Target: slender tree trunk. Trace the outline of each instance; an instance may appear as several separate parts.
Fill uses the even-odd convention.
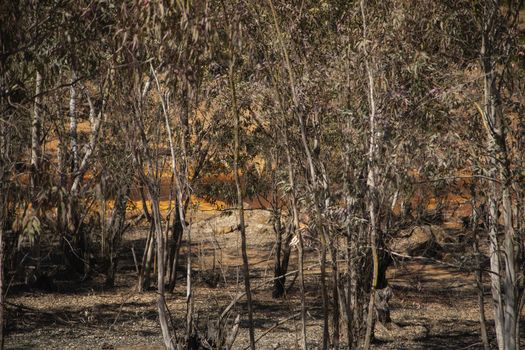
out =
[[[371,224],[369,235],[370,233],[370,244],[372,248],[373,269],[372,282],[370,290],[370,296],[367,315],[366,326],[366,330],[364,343],[363,348],[365,350],[369,350],[372,337],[374,325],[373,318],[374,312],[376,291],[378,279],[378,268],[379,264],[377,250],[377,226],[375,225],[376,217],[375,209],[369,209],[369,212]],[[374,205],[372,203],[368,205]]]
[[[497,186],[494,182],[490,184],[489,203],[489,220],[488,224],[489,232],[489,243],[490,265],[490,271],[491,289],[493,302],[495,329],[497,342],[499,350],[504,350],[503,337],[503,328],[504,320],[503,307],[500,276],[501,270],[500,265],[500,249],[497,234],[497,230],[498,212],[496,199],[497,195]],[[488,173],[491,174],[492,170]]]
[[[284,131],[285,143],[285,148],[287,160],[288,176],[289,182],[291,189],[291,196],[293,219],[293,225],[291,234],[297,233],[298,239],[298,252],[299,268],[301,308],[301,328],[302,333],[301,342],[301,350],[307,350],[306,317],[305,283],[304,278],[304,245],[302,233],[299,229],[299,218],[297,206],[295,179],[288,141],[286,131]]]
[[[504,287],[505,305],[504,311],[506,316],[505,319],[504,330],[506,338],[505,345],[505,349],[512,350],[518,349],[519,336],[516,332],[519,320],[518,309],[517,276],[516,255],[516,239],[512,219],[512,202],[511,204],[509,185],[510,180],[505,179],[502,199],[505,234],[503,245],[504,247],[506,264],[505,277],[503,283]]]
[[[142,260],[141,267],[139,274],[138,282],[137,287],[138,292],[143,292],[149,288],[150,284],[150,274],[153,255],[154,240],[153,231],[154,233],[153,222],[151,222],[150,228],[146,242]]]
[[[285,230],[282,226],[280,220],[280,210],[275,207],[274,210],[274,220],[277,220],[274,224],[274,230],[276,235],[276,239],[274,263],[274,286],[272,294],[274,298],[281,298],[285,293],[286,276],[288,269],[289,260],[291,251],[290,242],[292,238],[292,234],[286,229],[287,234],[283,241],[283,230]]]
[[[332,285],[332,305],[333,303],[332,320],[333,331],[332,338],[332,349],[339,349],[340,335],[340,323],[339,282],[339,272],[337,258],[337,237],[333,237],[331,244]]]
[[[305,288],[304,269],[304,242],[302,232],[298,231],[298,249],[300,288],[301,312],[301,329],[302,333],[301,342],[301,349],[306,350],[307,348],[307,334],[306,307]],[[296,217],[296,207],[295,202],[293,205],[295,209],[294,217]],[[298,219],[297,222],[298,225]]]
[[[517,250],[516,255],[518,272],[518,276],[524,274],[524,273],[520,266],[522,266],[525,261],[524,250],[524,238],[523,234],[524,230],[523,219],[524,221],[523,212],[523,191],[522,184],[515,184],[516,192],[516,218],[515,216],[516,224],[516,242]],[[518,280],[516,285],[518,305],[517,306],[517,311],[518,319],[516,323],[516,332],[515,330],[517,348],[521,349],[521,335],[520,324],[522,320],[521,317],[525,300],[525,296],[524,291],[525,281],[518,277]]]
[[[78,187],[76,186],[71,188],[68,194],[68,200],[67,221],[68,223],[67,238],[76,242],[74,247],[78,249],[78,253],[76,253],[71,257],[77,269],[82,264],[82,269],[85,274],[89,268],[87,265],[87,242],[85,238],[84,233],[79,230],[80,221],[77,203],[78,191]],[[69,111],[69,142],[71,150],[71,162],[69,171],[71,182],[74,183],[77,176],[79,163],[78,155],[77,110],[76,112],[77,100],[77,90],[73,83],[70,88]],[[76,76],[73,72],[71,81],[75,81]],[[83,257],[83,262],[79,261],[78,256]],[[68,245],[65,249],[72,249]]]
[[[366,73],[368,81],[369,123],[369,142],[368,165],[368,175],[367,179],[368,193],[369,230],[371,251],[372,251],[373,272],[369,303],[366,324],[366,331],[363,348],[365,350],[369,350],[372,337],[374,325],[373,321],[375,300],[379,274],[379,259],[377,250],[378,234],[378,226],[377,209],[378,205],[377,170],[378,150],[379,152],[378,139],[378,127],[376,124],[376,113],[374,87],[374,78],[371,65],[369,61],[367,47],[364,48]],[[364,40],[368,40],[366,11],[365,6],[365,0],[361,0],[360,4],[363,24],[363,34]]]
[[[144,192],[144,188],[143,184],[140,184],[139,186],[139,190],[141,198],[142,207],[146,220],[150,222],[152,221],[152,218],[148,208],[148,205],[146,200],[146,196]]]
[[[180,222],[180,216],[176,215],[177,217],[174,222],[172,226],[173,236],[174,245],[175,245],[172,259],[171,264],[172,262],[171,274],[168,289],[169,292],[174,292],[175,289],[179,263],[180,249],[182,242],[183,232],[183,228]]]
[[[31,128],[31,186],[32,196],[35,196],[39,186],[41,172],[42,144],[41,146],[42,136],[42,122],[41,109],[42,99],[41,95],[42,91],[42,74],[37,70],[35,80],[35,95],[32,121]]]
[[[166,216],[165,239],[166,242],[165,257],[166,275],[168,288],[166,292],[171,292],[169,289],[169,285],[171,280],[172,272],[171,270],[173,266],[172,261],[174,250],[174,241],[170,240],[170,234],[172,231],[174,219],[176,217],[178,217],[177,207],[176,203],[177,203],[176,195],[174,200],[175,185],[174,184],[174,175],[172,174],[170,178],[168,203],[169,203],[167,210],[169,214]],[[172,209],[172,204],[174,206]]]
[[[6,270],[5,259],[4,228],[6,224],[9,186],[10,182],[8,180],[8,166],[9,152],[8,129],[0,118],[0,350],[4,349],[5,310],[5,300],[4,271]],[[4,107],[4,97],[0,97],[0,105]]]
[[[499,350],[510,350],[505,348],[505,335],[504,331],[505,321],[504,306],[502,298],[501,264],[500,259],[501,253],[498,238],[498,187],[496,181],[491,181],[488,198],[489,216],[488,224],[489,234],[490,260],[491,274],[491,288],[493,300],[495,328],[497,342]],[[496,110],[495,79],[494,64],[491,55],[491,42],[488,36],[490,25],[486,22],[482,36],[481,61],[484,74],[484,118],[487,135],[490,157],[490,161],[488,175],[492,180],[498,177],[498,158],[497,146],[494,133],[494,129],[501,125],[496,125],[497,119]]]
[[[352,227],[349,223],[346,227],[346,274],[347,278],[346,285],[346,294],[345,291],[345,286],[340,282],[340,299],[342,302],[342,306],[346,327],[347,344],[349,349],[351,349],[353,345],[353,326],[352,299],[353,295],[352,290],[353,275],[355,274],[355,262],[353,258],[352,248],[354,244],[352,238]],[[348,178],[351,168],[349,135],[345,133],[345,151],[344,161],[345,165],[344,178],[344,192],[347,215],[350,216],[352,208],[351,204],[350,187],[350,179]],[[346,123],[347,130],[350,130],[350,121],[348,117]]]
[[[268,0],[272,14],[274,25],[284,59],[284,65],[288,74],[289,86],[293,104],[293,112],[299,122],[301,140],[307,160],[310,183],[314,197],[314,201],[316,216],[315,220],[316,224],[316,228],[321,240],[320,262],[321,268],[321,291],[323,302],[323,334],[322,349],[327,350],[328,346],[329,338],[328,311],[328,295],[326,285],[326,252],[327,246],[326,235],[322,223],[322,215],[319,200],[317,175],[311,151],[308,142],[305,123],[300,107],[295,85],[295,80],[287,49],[284,43],[281,30],[277,19],[277,15],[272,0]]]
[[[102,257],[105,257],[107,252],[108,239],[107,222],[106,214],[107,210],[105,194],[105,187],[103,183],[104,181],[102,175],[102,179],[97,184],[95,190],[96,196],[98,201],[100,221],[100,231],[101,239],[100,246],[100,253]]]
[[[282,236],[283,235],[281,221],[280,213],[278,208],[273,208],[272,212],[273,216],[273,224],[276,242],[275,245],[274,268],[274,277],[275,277],[273,290],[272,295],[275,299],[283,296],[285,290],[284,285],[284,281],[280,277],[282,274],[281,264]]]
[[[71,189],[71,194],[78,194],[85,173],[87,172],[91,158],[97,147],[99,134],[105,106],[105,99],[103,96],[101,106],[97,108],[87,92],[86,97],[89,107],[89,119],[91,128],[87,145],[85,148],[85,152],[79,162],[77,171],[73,173],[73,179]]]
[[[164,100],[156,72],[151,65],[151,71],[156,83],[158,93],[161,97],[161,104],[170,147],[172,166],[172,170],[176,185],[178,214],[182,230],[182,234],[186,233],[187,239],[187,289],[186,296],[187,300],[186,323],[186,338],[188,348],[193,336],[193,301],[192,266],[192,262],[191,258],[192,252],[191,246],[192,242],[191,237],[191,229],[187,227],[185,214],[187,203],[185,199],[190,197],[190,194],[186,192],[188,178],[186,169],[187,159],[186,151],[187,147],[186,141],[188,136],[183,137],[182,143],[184,150],[183,158],[184,168],[183,172],[184,176],[184,180],[182,179],[178,169],[171,127],[169,121],[167,106]],[[186,106],[184,113],[183,124],[184,130],[183,134],[187,134],[188,122],[188,111]]]
[[[72,261],[78,270],[82,264],[84,274],[88,269],[85,251],[86,243],[85,237],[80,237],[81,233],[79,229],[80,222],[77,203],[77,198],[78,192],[76,187],[70,189],[67,195],[68,199],[66,220],[67,224],[67,238],[77,243],[73,246],[78,249],[78,253],[73,254]],[[77,110],[77,91],[76,87],[73,83],[70,88],[69,109],[69,143],[71,151],[71,155],[69,171],[71,183],[74,183],[78,170],[79,162],[78,155]],[[84,257],[84,263],[79,261],[78,256]],[[77,76],[73,72],[71,80],[74,81]],[[65,249],[71,249],[68,244]]]
[[[490,345],[487,332],[486,318],[485,314],[484,297],[484,291],[482,273],[481,268],[478,257],[478,271],[476,271],[476,283],[478,287],[478,299],[479,311],[480,325],[481,339],[485,350],[490,350]],[[479,247],[475,254],[479,254]]]
[[[355,278],[356,272],[354,254],[354,244],[352,241],[351,230],[350,225],[347,229],[347,257],[346,255],[347,263],[347,279],[345,289],[346,287],[346,299],[347,303],[346,312],[348,313],[346,317],[346,323],[347,329],[346,331],[348,347],[351,348],[354,344],[355,339],[354,332],[354,310],[357,309],[355,303],[354,303],[356,295],[355,291],[356,280]]]
[[[108,244],[106,255],[107,253],[109,257],[109,264],[106,276],[106,286],[113,287],[115,279],[118,261],[118,250],[126,227],[125,223],[126,217],[126,208],[129,192],[129,186],[125,183],[122,188],[119,189],[116,197],[114,207],[112,211],[108,229],[107,245]]]
[[[153,226],[152,230],[156,239],[157,249],[156,253],[157,271],[157,295],[158,293],[157,303],[160,325],[164,344],[168,350],[175,350],[175,344],[169,324],[169,316],[165,298],[165,267],[164,263],[165,249],[165,243],[162,226],[162,220],[159,201],[160,191],[159,164],[155,162],[150,150],[143,122],[140,113],[137,113],[134,120],[136,123],[135,127],[139,130],[142,147],[142,151],[146,160],[147,176],[142,163],[139,163],[139,173],[143,183],[146,184],[149,199],[152,207],[152,212]]]
[[[159,320],[161,327],[164,344],[168,350],[175,350],[175,346],[173,342],[173,338],[171,332],[168,322],[168,316],[165,298],[165,269],[163,256],[164,256],[165,243],[163,235],[162,222],[158,198],[156,196],[152,196],[150,191],[150,199],[152,203],[153,217],[155,230],[155,234],[157,242],[157,291],[158,295],[157,304],[159,315]]]
[[[72,84],[70,88],[69,116],[70,121],[69,130],[69,135],[71,151],[71,171],[73,178],[78,170],[79,163],[78,144],[78,136],[77,127],[78,125],[76,108],[77,104],[77,90],[75,84]],[[72,81],[76,81],[76,75],[74,72],[72,75]]]
[[[322,237],[319,257],[320,265],[320,274],[321,292],[323,315],[323,332],[322,349],[327,350],[329,345],[329,304],[327,287],[326,282],[326,269],[327,243],[323,232],[319,232],[319,235]]]
[[[240,115],[237,103],[237,99],[234,74],[235,59],[233,49],[233,42],[232,43],[231,58],[229,76],[232,99],[232,111],[235,122],[234,131],[234,174],[237,196],[237,201],[239,220],[239,229],[241,237],[241,250],[243,262],[244,285],[247,299],[249,324],[250,348],[255,350],[255,336],[253,320],[253,309],[250,283],[249,268],[249,264],[247,252],[246,230],[244,214],[243,197],[240,180],[239,171],[240,139]],[[230,40],[233,41],[231,36]]]
[[[4,350],[4,339],[5,317],[4,313],[5,307],[4,281],[4,232],[3,227],[4,229],[3,215],[1,212],[0,215],[3,219],[0,219],[0,350]]]
[[[471,226],[473,234],[473,246],[476,257],[476,262],[477,270],[475,274],[476,282],[478,289],[478,301],[479,309],[480,327],[481,339],[485,350],[490,350],[490,345],[488,337],[485,312],[484,297],[483,274],[481,258],[481,253],[479,247],[479,236],[477,232],[478,214],[476,207],[477,198],[476,194],[475,185],[472,185],[471,190],[471,203],[472,209],[471,222]]]
[[[277,19],[277,17],[272,0],[268,0],[270,5],[275,28],[277,32],[288,75],[290,90],[292,96],[294,115],[298,118],[302,143],[307,160],[310,183],[314,197],[315,212],[316,216],[315,221],[316,225],[316,229],[321,240],[320,256],[319,256],[321,271],[321,291],[323,303],[323,333],[322,350],[328,350],[329,334],[328,295],[326,284],[326,256],[327,244],[326,235],[322,223],[322,216],[319,199],[318,188],[317,173],[315,167],[306,132],[306,127],[302,112],[299,109],[299,103],[295,86],[295,80],[288,54]]]

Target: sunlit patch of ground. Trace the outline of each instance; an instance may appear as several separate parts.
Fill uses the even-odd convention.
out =
[[[103,274],[90,281],[62,284],[60,292],[19,291],[8,296],[9,325],[6,349],[99,349],[152,350],[161,349],[162,342],[157,318],[155,290],[140,294],[135,292],[136,273],[131,253],[131,246],[139,253],[147,232],[147,226],[132,230],[126,235],[115,289],[103,289]],[[427,335],[421,339],[403,340],[373,344],[373,349],[480,349],[476,291],[472,275],[452,268],[431,263],[399,261],[388,273],[394,293],[392,304],[392,319],[402,327],[425,327]],[[192,252],[194,271],[196,317],[203,324],[217,316],[243,288],[239,232],[225,229],[235,226],[238,219],[234,211],[224,212],[196,212],[192,227]],[[248,249],[254,298],[256,334],[261,334],[280,320],[288,318],[299,310],[298,283],[294,285],[286,299],[274,300],[271,296],[271,283],[260,285],[272,277],[274,236],[267,211],[251,210],[246,212],[247,220]],[[311,350],[318,348],[322,332],[322,320],[317,251],[308,250],[306,265],[311,267],[306,273],[308,317],[308,338]],[[292,319],[275,329],[258,343],[258,349],[294,349],[298,335],[299,319]],[[185,279],[180,277],[175,294],[168,294],[167,302],[180,334],[184,325],[185,299]],[[245,316],[235,349],[242,349],[249,343]],[[216,288],[210,287],[206,282],[206,275],[212,272],[213,265],[220,277]],[[233,311],[246,315],[246,305],[243,299]],[[293,270],[297,265],[297,255],[294,249],[290,266]],[[487,315],[492,318],[487,295]],[[13,304],[27,308],[15,308]],[[185,244],[183,254],[188,252]]]

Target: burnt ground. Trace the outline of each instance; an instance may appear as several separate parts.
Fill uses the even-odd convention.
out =
[[[99,274],[88,280],[66,278],[55,281],[56,291],[50,292],[14,285],[9,290],[7,307],[8,317],[5,349],[162,349],[156,310],[156,295],[153,289],[144,293],[135,292],[136,273],[131,251],[133,246],[139,258],[147,230],[144,226],[127,233],[121,252],[121,260],[115,288],[104,289],[103,275]],[[476,288],[473,275],[451,267],[427,262],[397,262],[389,271],[390,284],[394,292],[392,303],[392,320],[406,330],[417,329],[414,335],[374,342],[373,349],[481,349]],[[202,326],[217,317],[243,287],[242,281],[239,234],[228,229],[235,226],[235,215],[213,212],[197,213],[192,226],[193,241],[192,254],[195,271],[195,316]],[[273,235],[266,211],[247,211],[249,254],[251,267],[252,287],[258,287],[254,294],[254,319],[257,337],[280,321],[291,317],[300,310],[298,282],[293,285],[285,299],[277,300],[271,298],[271,283],[266,283],[272,276],[272,245]],[[319,348],[322,331],[322,316],[316,251],[309,251],[306,265],[311,267],[306,273],[308,316],[308,342],[311,349]],[[299,334],[300,320],[297,316],[277,327],[258,341],[258,349],[295,349]],[[184,325],[184,311],[186,307],[184,279],[180,278],[175,294],[166,295],[174,325],[180,325],[179,333]],[[235,349],[244,349],[247,344],[247,320],[242,318],[240,334],[235,344]],[[242,299],[233,310],[246,316],[246,302]],[[220,276],[217,287],[210,287],[209,279],[216,275]],[[491,310],[487,302],[486,308],[490,326]],[[296,266],[296,255],[292,256],[291,267]],[[214,265],[216,274],[209,274]],[[492,342],[494,334],[489,330]]]

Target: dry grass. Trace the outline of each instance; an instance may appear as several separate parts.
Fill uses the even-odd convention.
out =
[[[133,265],[129,257],[121,262],[116,288],[106,291],[102,286],[102,276],[74,285],[64,285],[62,291],[54,293],[22,290],[8,296],[9,330],[6,349],[161,349],[161,340],[155,306],[156,295],[153,290],[140,294],[132,291],[136,278]],[[426,336],[374,344],[374,349],[479,349],[476,296],[472,276],[460,271],[437,265],[413,262],[399,264],[388,273],[395,293],[392,315],[394,321],[407,330],[419,327],[425,330]],[[240,271],[240,242],[238,232],[220,233],[237,222],[234,212],[227,215],[221,212],[198,212],[192,229],[194,238],[193,249],[196,287],[195,292],[197,316],[204,325],[208,319],[214,319],[243,287]],[[269,215],[266,211],[247,211],[249,255],[252,266],[252,284],[256,286],[271,277],[273,234],[268,222]],[[298,287],[293,288],[286,299],[276,301],[271,298],[271,283],[254,292],[256,334],[261,333],[299,310]],[[317,270],[307,272],[308,336],[312,350],[318,348],[321,334],[321,305]],[[300,320],[291,320],[278,327],[259,341],[259,349],[294,349]],[[167,301],[176,326],[183,327],[185,306],[184,282],[181,278],[175,294],[168,296]],[[201,274],[211,269],[213,260],[222,277],[217,288],[211,288],[201,280]],[[145,229],[138,229],[128,235],[122,254],[128,256],[131,245],[136,247],[144,240]],[[245,319],[235,349],[243,349],[247,342],[246,320]],[[307,265],[316,263],[318,255],[310,250]],[[245,314],[245,302],[241,301],[233,312]],[[295,255],[290,266],[296,266]],[[24,307],[18,309],[14,304]]]

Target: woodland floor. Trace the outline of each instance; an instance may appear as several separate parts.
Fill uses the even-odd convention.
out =
[[[103,275],[96,276],[88,281],[56,281],[58,291],[53,293],[13,286],[8,293],[8,334],[6,340],[6,349],[162,349],[156,309],[156,295],[154,290],[139,294],[134,291],[136,274],[131,252],[132,245],[140,260],[147,230],[143,227],[127,232],[115,288],[103,289]],[[473,276],[449,267],[412,261],[399,263],[388,271],[394,294],[391,304],[393,321],[405,328],[418,327],[424,330],[414,337],[374,343],[373,349],[482,349],[479,333],[477,298]],[[215,319],[243,287],[240,269],[240,240],[237,232],[224,233],[235,221],[235,215],[226,215],[215,212],[201,212],[196,217],[192,229],[193,239],[192,254],[195,267],[195,308],[203,325],[209,319]],[[253,288],[272,277],[272,246],[273,236],[266,211],[247,211],[249,253]],[[271,284],[254,292],[256,336],[299,311],[299,291],[297,282],[284,300],[274,300],[271,296]],[[318,349],[322,331],[321,303],[317,269],[313,268],[306,272],[308,314],[308,342],[311,349]],[[258,342],[258,349],[295,349],[301,319],[297,317],[276,328]],[[175,294],[168,295],[167,300],[175,325],[184,326],[185,296],[184,278],[181,278]],[[217,260],[216,268],[221,270],[221,280],[216,288],[211,288],[203,281],[205,274],[198,272],[212,269],[213,251]],[[242,318],[240,334],[235,344],[235,349],[244,349],[247,344],[247,320]],[[310,251],[306,266],[315,265],[317,259],[315,251]],[[233,311],[245,310],[246,305],[243,300]],[[296,264],[295,254],[291,262],[292,269]],[[491,311],[487,304],[487,316],[491,319]]]

